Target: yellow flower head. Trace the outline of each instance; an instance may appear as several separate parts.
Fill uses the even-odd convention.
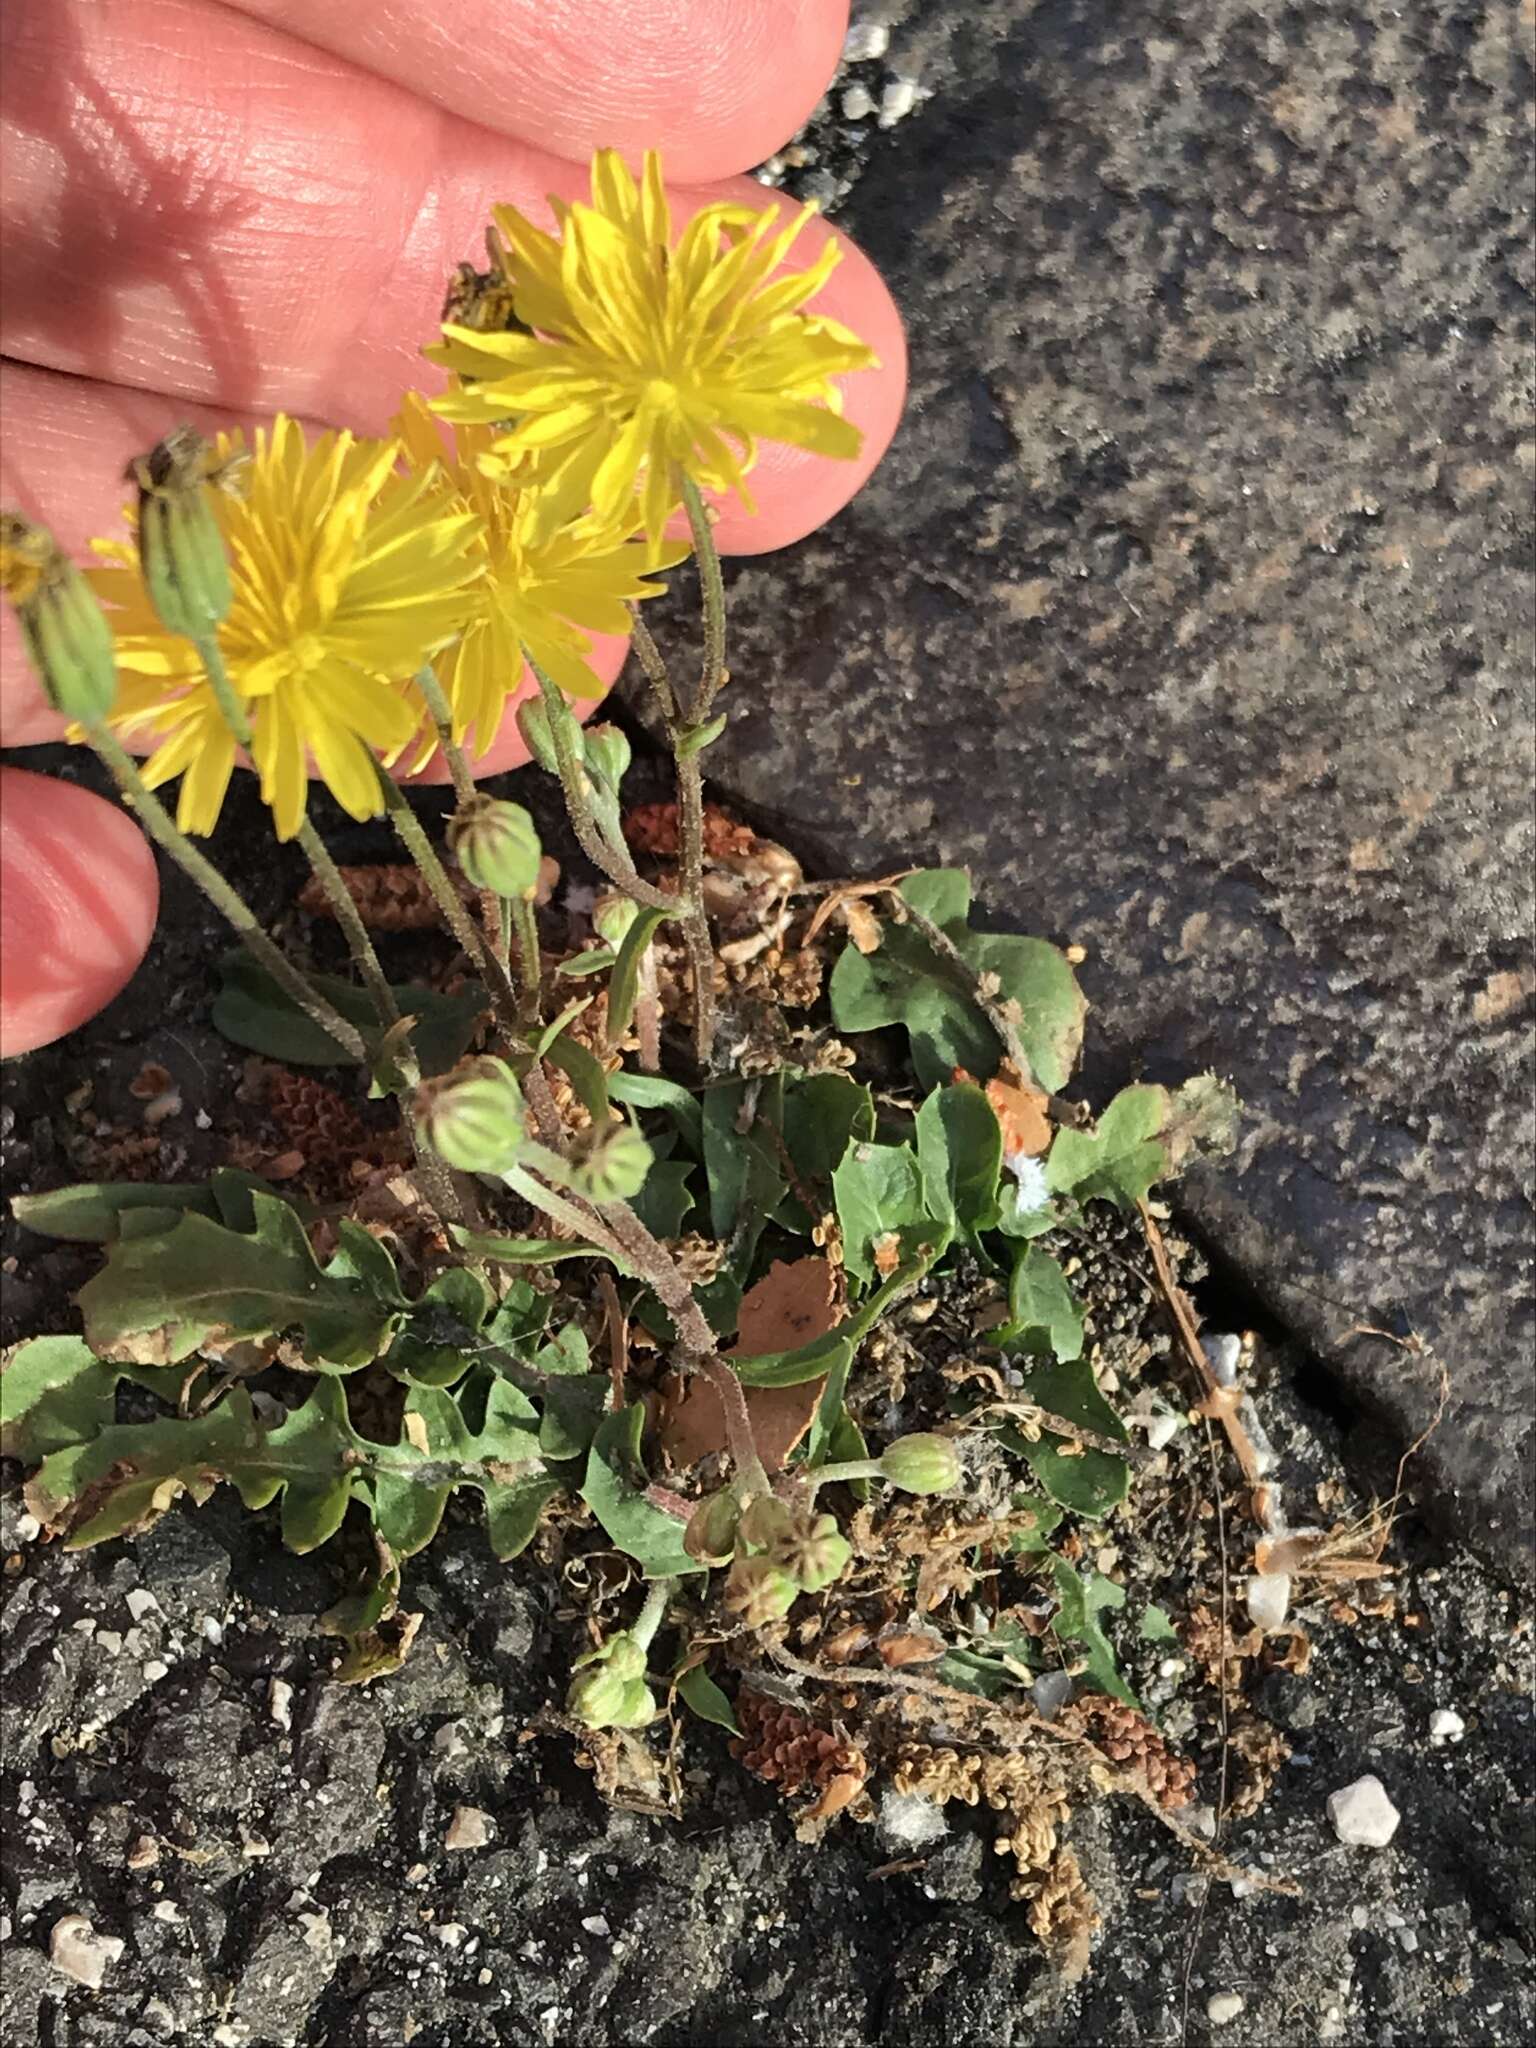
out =
[[[590,666],[590,631],[622,635],[631,629],[625,602],[659,595],[664,587],[645,577],[684,558],[687,546],[636,542],[586,516],[568,517],[560,496],[529,484],[493,452],[494,433],[486,426],[457,426],[451,456],[421,394],[407,393],[394,423],[411,467],[430,478],[434,504],[476,518],[475,556],[484,569],[471,591],[462,636],[434,665],[453,711],[453,739],[460,744],[473,727],[477,758],[486,752],[498,731],[506,704],[522,683],[525,653],[570,695],[595,699],[606,687]],[[428,718],[413,767],[425,766],[437,748],[437,735]]]
[[[373,755],[394,759],[416,732],[420,710],[393,687],[457,634],[467,613],[472,582],[482,571],[474,553],[478,522],[469,510],[445,504],[424,478],[396,474],[400,445],[327,431],[310,448],[298,423],[280,414],[269,430],[258,429],[242,497],[213,493],[213,508],[229,551],[233,599],[215,637],[226,671],[253,729],[252,754],[280,839],[292,838],[302,825],[310,763],[353,818],[367,819],[382,810]],[[112,617],[123,683],[112,723],[161,740],[143,769],[151,787],[182,775],[176,818],[184,831],[212,831],[235,763],[236,746],[192,642],[166,631],[149,602],[134,545],[97,541],[93,548],[108,565],[88,573]],[[220,458],[238,447],[238,438],[219,437]]]
[[[831,241],[808,268],[774,280],[812,208],[773,233],[778,214],[727,201],[706,206],[695,215],[674,246],[659,157],[649,151],[639,187],[615,151],[606,149],[593,159],[591,205],[551,200],[561,236],[544,234],[510,206],[495,209],[516,315],[528,332],[485,332],[449,322],[428,357],[471,382],[435,401],[434,409],[456,421],[500,424],[496,447],[508,456],[525,457],[607,524],[620,525],[639,488],[644,532],[656,541],[678,500],[680,472],[709,489],[734,492],[753,510],[744,480],[765,437],[846,459],[858,454],[862,434],[841,416],[837,375],[875,366],[873,352],[841,324],[802,310],[823,286],[841,254]]]

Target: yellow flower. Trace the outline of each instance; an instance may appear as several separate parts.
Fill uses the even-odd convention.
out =
[[[644,577],[686,557],[687,546],[637,542],[602,527],[589,515],[568,519],[558,497],[520,481],[492,451],[493,433],[485,426],[456,427],[451,455],[421,393],[407,393],[394,425],[412,467],[433,475],[436,502],[477,518],[476,556],[485,570],[471,591],[463,635],[434,665],[453,712],[453,737],[460,744],[472,726],[477,757],[486,753],[500,726],[506,703],[521,685],[525,653],[569,694],[590,699],[601,695],[605,686],[590,666],[590,632],[626,635],[631,625],[625,602],[659,595],[664,587]],[[416,768],[430,760],[438,741],[428,719]]]
[[[485,332],[449,322],[428,358],[471,382],[434,402],[434,410],[455,421],[500,424],[496,447],[510,457],[528,457],[569,496],[616,526],[640,489],[644,532],[655,541],[678,500],[680,471],[716,492],[733,491],[753,510],[744,480],[763,437],[847,459],[857,454],[862,436],[841,414],[836,375],[875,366],[873,352],[840,323],[801,310],[825,284],[841,253],[831,241],[807,269],[773,280],[813,208],[772,233],[777,214],[723,201],[700,209],[674,247],[659,158],[647,152],[640,187],[614,151],[593,158],[591,206],[551,200],[562,233],[558,239],[537,229],[512,207],[494,208],[517,316],[531,332]]]
[[[259,429],[241,498],[215,493],[211,502],[230,555],[233,602],[215,637],[223,662],[253,728],[252,757],[280,839],[292,838],[302,825],[310,762],[351,816],[365,820],[382,810],[373,754],[394,760],[416,732],[421,711],[394,686],[458,633],[480,568],[474,553],[478,522],[468,510],[445,505],[425,478],[398,475],[399,444],[327,431],[310,448],[298,423],[280,414],[269,430]],[[183,831],[212,831],[234,766],[236,747],[193,645],[163,628],[150,603],[134,545],[96,541],[95,552],[109,565],[88,572],[112,616],[123,683],[112,721],[124,731],[160,738],[143,771],[151,787],[182,775],[176,816]],[[221,458],[239,444],[221,436]]]

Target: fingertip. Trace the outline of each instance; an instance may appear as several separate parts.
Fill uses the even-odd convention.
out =
[[[0,768],[0,1056],[13,1057],[50,1043],[87,1021],[119,993],[142,961],[154,929],[160,896],[154,854],[125,813],[77,786],[12,767]]]

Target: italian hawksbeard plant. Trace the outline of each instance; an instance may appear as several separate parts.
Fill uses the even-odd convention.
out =
[[[814,305],[839,251],[788,269],[803,218],[709,205],[676,231],[655,155],[637,178],[609,151],[593,161],[590,203],[554,204],[554,233],[498,207],[487,274],[461,269],[429,358],[449,375],[441,395],[405,394],[388,438],[307,432],[290,418],[209,444],[180,427],[129,467],[128,531],[78,568],[35,526],[5,515],[2,578],[43,686],[148,832],[235,928],[213,1023],[266,1066],[268,1111],[289,1179],[254,1170],[249,1136],[196,1186],[97,1181],[17,1199],[31,1229],[105,1247],[79,1298],[84,1334],[22,1344],[2,1378],[4,1450],[28,1464],[31,1512],[72,1547],[130,1535],[226,1481],[253,1511],[278,1501],[283,1542],[363,1561],[357,1585],[330,1614],[342,1681],[370,1682],[399,1665],[418,1623],[402,1576],[462,1489],[478,1492],[497,1557],[587,1561],[564,1702],[545,1716],[591,1749],[607,1789],[666,1809],[678,1782],[655,1726],[685,1711],[729,1729],[744,1763],[802,1802],[802,1828],[904,1802],[986,1801],[1040,1938],[1081,1962],[1094,1910],[1062,1828],[1074,1798],[1111,1784],[1175,1809],[1193,1788],[1121,1677],[1105,1619],[1126,1597],[1106,1564],[1132,1476],[1129,1430],[1106,1394],[1068,1266],[1147,1207],[1152,1186],[1231,1125],[1232,1103],[1215,1081],[1126,1088],[1096,1121],[1065,1101],[1085,1014],[1070,958],[1042,940],[973,931],[964,873],[918,870],[868,883],[808,884],[792,854],[704,806],[701,761],[724,725],[725,599],[706,493],[747,503],[760,444],[776,439],[836,462],[859,451],[839,393],[872,353]],[[310,948],[345,945],[343,974],[280,944],[201,849],[244,757],[276,833],[309,861]],[[676,778],[671,801],[626,804],[630,742],[571,708],[600,694],[591,635],[627,633]],[[474,769],[512,704],[537,773],[552,775],[590,879],[554,914],[555,869],[528,808],[475,788]],[[403,857],[389,870],[340,869],[309,816],[311,777],[356,821],[387,817]],[[702,607],[702,656],[664,657],[642,615],[690,553]],[[455,805],[440,846],[394,778],[443,757]],[[397,983],[384,967],[392,927],[440,925],[434,982]],[[1135,1419],[1178,1427],[1182,1405],[1143,1358]],[[1240,1441],[1238,1394],[1213,1410]]]

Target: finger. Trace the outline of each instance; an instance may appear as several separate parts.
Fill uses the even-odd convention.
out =
[[[440,387],[417,351],[436,332],[444,285],[457,261],[477,251],[490,204],[505,199],[546,220],[545,194],[585,191],[583,170],[437,112],[398,88],[238,16],[176,0],[59,0],[23,9],[10,33],[7,177],[0,198],[0,248],[8,284],[0,319],[0,352],[70,372],[242,410],[287,410],[374,432],[383,428],[406,386]],[[897,311],[867,257],[843,240],[844,258],[814,307],[848,324],[874,347],[884,367],[845,380],[846,413],[865,433],[862,457],[850,464],[779,449],[761,471],[762,524],[747,530],[732,513],[720,536],[727,547],[768,548],[798,537],[848,501],[894,432],[904,387],[904,351]],[[680,215],[723,193],[788,214],[788,202],[747,179],[680,194]],[[789,267],[809,265],[834,229],[813,220],[798,241]],[[66,24],[78,50],[66,74],[57,24]]]
[[[14,768],[0,768],[0,1057],[32,1051],[79,1026],[115,996],[137,968],[152,936],[158,904],[158,877],[152,852],[130,819],[121,811],[79,787]]]
[[[847,27],[848,0],[597,0],[371,0],[229,0],[237,9],[405,87],[453,114],[576,161],[607,145],[635,158],[650,145],[665,148],[673,175],[681,182],[702,182],[745,170],[770,155],[802,124],[833,75]]]

